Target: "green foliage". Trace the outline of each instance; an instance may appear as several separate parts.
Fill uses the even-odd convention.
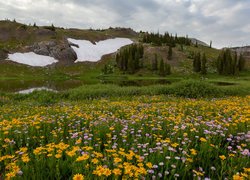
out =
[[[176,43],[180,44],[189,45],[191,44],[191,40],[187,38],[189,37],[188,36],[184,37],[179,37],[178,38],[177,33],[175,37],[174,37],[167,32],[163,35],[162,35],[158,33],[149,33],[147,32],[143,34],[142,41],[144,43],[150,43],[157,46],[160,46],[164,44],[173,47],[175,47]]]
[[[141,68],[142,68],[143,64],[142,62],[143,60],[144,49],[142,44],[134,44],[122,49],[116,56],[116,62],[117,66],[121,71],[125,71],[133,74],[135,72]]]
[[[165,73],[166,75],[170,75],[171,73],[171,68],[170,64],[166,63],[165,66]]]
[[[168,60],[171,60],[172,58],[172,54],[173,54],[172,50],[172,46],[169,46],[168,55]]]
[[[205,53],[204,52],[201,62],[201,74],[203,74],[203,75],[207,74],[207,66],[206,65],[207,61]]]
[[[196,53],[193,60],[193,71],[196,72],[200,72],[201,70],[201,57],[200,53]]]
[[[103,70],[102,68],[102,73],[105,74],[110,74],[114,73],[114,67],[113,66],[109,64],[110,65],[105,64]]]
[[[20,26],[20,29],[22,29],[26,31],[28,27],[28,26],[24,24]]]
[[[198,47],[198,42],[196,40],[195,47]]]
[[[217,88],[212,85],[208,83],[203,81],[187,80],[188,81],[181,82],[174,86],[173,89],[173,94],[175,94],[177,96],[185,97],[189,98],[193,98],[210,97],[219,97],[223,95],[222,91],[218,88]]]
[[[43,28],[53,31],[57,30],[56,29],[53,24],[50,26],[46,26]]]
[[[238,66],[239,71],[243,71],[245,67],[245,60],[242,54],[240,54]]]
[[[219,74],[228,75],[234,75],[238,74],[239,71],[244,71],[245,61],[242,55],[238,58],[236,51],[234,54],[234,58],[232,58],[232,54],[230,50],[231,49],[226,49],[221,52],[217,59],[217,71]]]
[[[160,76],[164,76],[165,74],[165,67],[163,59],[161,57],[159,68],[159,74]]]
[[[157,71],[158,69],[158,57],[156,53],[154,55],[154,59],[152,59],[152,69],[153,71]]]

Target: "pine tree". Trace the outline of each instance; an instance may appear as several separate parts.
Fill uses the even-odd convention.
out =
[[[198,47],[198,43],[196,39],[196,42],[195,47]]]
[[[171,68],[170,64],[166,63],[165,66],[165,73],[166,75],[170,75],[171,73]]]
[[[168,55],[168,59],[171,60],[172,58],[172,48],[173,47],[169,46]]]
[[[154,71],[158,70],[158,62],[157,53],[156,55],[155,53],[154,58],[152,61],[152,70]]]
[[[164,76],[165,74],[165,68],[163,59],[161,57],[159,68],[159,74],[160,76]]]
[[[200,72],[201,70],[201,62],[200,53],[199,53],[195,54],[195,56],[193,62],[193,68],[194,72]]]
[[[219,55],[217,59],[217,70],[218,74],[223,74],[223,53]]]
[[[242,54],[240,54],[238,66],[239,71],[243,71],[245,67],[245,60]]]
[[[238,57],[237,56],[237,52],[234,53],[234,58],[232,59],[231,70],[231,74],[233,75],[237,74],[237,61]]]
[[[228,74],[228,75],[232,74],[232,70],[231,72],[232,68],[231,69],[232,65],[232,58],[230,49],[228,49],[225,51],[224,60],[224,66],[223,71],[224,69],[223,74]]]
[[[205,53],[204,52],[201,62],[201,74],[205,75],[206,73],[207,75],[207,69],[206,65],[207,61]]]

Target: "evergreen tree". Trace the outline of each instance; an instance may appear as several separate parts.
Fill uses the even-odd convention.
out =
[[[219,55],[217,59],[217,71],[219,74],[223,74],[223,56],[221,55]]]
[[[237,69],[237,62],[238,56],[237,58],[237,54],[235,51],[234,56],[233,60],[232,58],[231,70],[231,74],[233,75],[238,74]]]
[[[54,31],[56,30],[53,24],[51,26],[51,30]]]
[[[134,73],[135,71],[135,65],[134,67],[135,63],[134,65],[132,54],[130,54],[128,60],[128,70],[130,73]]]
[[[161,57],[159,68],[159,75],[164,76],[165,74],[165,68],[163,59]]]
[[[195,47],[198,47],[198,43],[196,39]]]
[[[165,66],[165,73],[166,75],[170,75],[171,73],[171,68],[170,64],[166,63]]]
[[[200,53],[199,53],[195,54],[195,56],[193,62],[193,68],[194,72],[200,72],[201,70],[201,62]]]
[[[158,62],[157,53],[156,55],[155,53],[154,58],[152,61],[152,70],[154,71],[158,70]]]
[[[172,48],[173,47],[169,46],[168,55],[168,59],[171,60],[172,58]]]
[[[240,54],[238,66],[239,71],[243,71],[245,67],[245,60],[242,54]]]
[[[206,73],[207,75],[207,69],[206,65],[207,61],[205,53],[204,52],[201,62],[201,74],[205,75]]]
[[[239,58],[239,60],[236,52],[235,51],[233,59],[231,53],[230,49],[226,49],[221,52],[217,60],[217,71],[219,74],[228,75],[234,75],[239,73],[237,72],[242,70],[242,66],[244,69],[244,65],[241,64],[244,64],[244,59],[241,59],[242,57]]]
[[[227,75],[232,74],[232,67],[231,69],[232,65],[232,58],[230,49],[226,49],[224,57],[224,61],[223,74],[229,74]]]
[[[108,74],[108,69],[106,63],[104,67],[102,70],[103,74]]]

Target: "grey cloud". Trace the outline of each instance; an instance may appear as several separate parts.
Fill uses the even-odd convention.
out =
[[[167,31],[171,33],[177,33],[183,35],[187,35],[198,38],[208,43],[211,39],[216,47],[235,46],[250,44],[250,23],[248,19],[250,16],[250,1],[248,0],[170,0],[110,0],[106,1],[102,0],[53,0],[55,1],[43,0],[38,1],[32,0],[23,0],[21,3],[17,0],[6,0],[0,3],[0,19],[10,18],[26,23],[31,23],[35,22],[39,25],[45,25],[53,23],[57,26],[70,27],[87,28],[91,27],[96,28],[106,28],[113,26],[131,27],[136,30],[158,31],[163,32]]]

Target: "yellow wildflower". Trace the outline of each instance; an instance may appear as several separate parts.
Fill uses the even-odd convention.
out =
[[[76,163],[77,162],[83,161],[89,159],[89,155],[87,154],[83,154],[85,155],[80,156],[76,159]]]
[[[122,171],[120,169],[116,168],[112,171],[114,175],[118,176],[122,174]]]
[[[207,139],[203,138],[202,136],[200,139],[201,142],[207,142]]]
[[[78,173],[79,174],[75,174],[73,178],[73,180],[84,180],[84,176],[83,175]]]
[[[218,157],[222,160],[225,160],[227,158],[223,155],[222,155]]]

